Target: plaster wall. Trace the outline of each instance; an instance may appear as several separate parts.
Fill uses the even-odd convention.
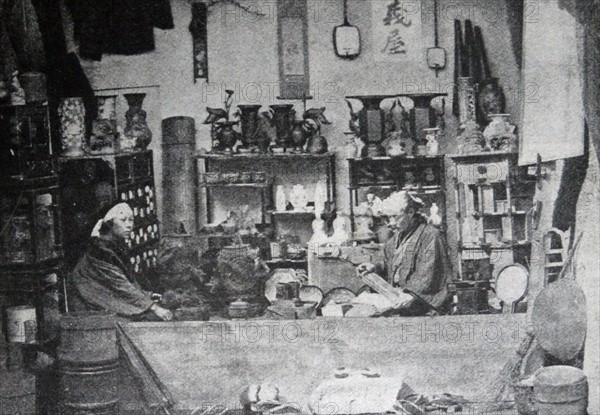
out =
[[[192,40],[188,28],[191,17],[190,3],[186,0],[172,0],[175,29],[166,31],[155,30],[156,50],[147,54],[132,56],[104,55],[101,62],[84,62],[84,67],[94,89],[109,89],[156,86],[160,89],[159,113],[162,119],[173,116],[192,116],[196,122],[198,148],[210,148],[209,127],[202,124],[206,116],[205,106],[221,107],[225,88],[235,90],[234,103],[259,103],[265,106],[277,102],[278,86],[277,25],[276,0],[241,0],[241,4],[263,12],[264,16],[251,15],[226,2],[209,8],[208,40],[209,82],[193,82]],[[482,28],[493,76],[498,76],[507,96],[507,113],[518,113],[519,80],[520,76],[511,47],[505,0],[440,3],[439,33],[440,45],[447,50],[447,66],[436,79],[434,71],[427,68],[425,55],[427,47],[433,46],[433,0],[407,1],[422,8],[422,58],[402,65],[374,62],[372,50],[379,44],[372,37],[371,1],[348,0],[348,19],[360,29],[363,43],[362,54],[352,62],[335,57],[332,42],[332,29],[343,21],[342,0],[308,0],[309,17],[308,22],[309,74],[313,99],[306,104],[310,107],[326,107],[326,116],[333,124],[323,128],[323,134],[328,140],[330,149],[334,151],[344,145],[349,116],[344,96],[355,94],[380,94],[437,91],[452,93],[453,69],[453,19],[470,19]],[[337,200],[342,212],[348,210],[347,161],[339,154],[337,166]],[[452,95],[446,98],[446,117],[448,132],[441,144],[441,150],[448,153],[455,152],[455,122],[451,112]],[[160,141],[161,132],[155,131],[152,147],[155,151],[155,170],[158,184],[162,173]],[[447,206],[454,206],[450,190]],[[454,239],[453,230],[449,229],[449,240]],[[297,110],[301,112],[301,103],[295,102]]]

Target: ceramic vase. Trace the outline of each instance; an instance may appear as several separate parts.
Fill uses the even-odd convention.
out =
[[[147,116],[146,111],[142,109],[143,102],[146,95],[145,93],[132,93],[124,95],[129,107],[125,115],[126,121],[126,126],[124,132],[125,138],[125,142],[121,142],[121,150],[133,150],[134,148],[143,149],[147,148],[152,138],[152,133],[147,124],[146,117]]]
[[[460,77],[458,80],[458,92],[459,114],[459,121],[461,125],[469,121],[477,121],[476,116],[476,97],[474,81],[472,77]]]
[[[296,153],[300,153],[304,152],[304,147],[308,138],[308,134],[303,125],[304,121],[294,121],[293,126],[294,124],[291,135],[291,141],[294,147],[293,151]]]
[[[315,188],[314,199],[315,210],[315,214],[318,218],[324,211],[327,200],[327,190],[324,183],[318,183]]]
[[[477,114],[479,122],[483,125],[487,125],[491,120],[490,114],[499,114],[504,112],[505,108],[505,98],[501,87],[498,82],[498,78],[489,78],[480,82],[477,95]]]
[[[510,114],[489,114],[491,121],[483,132],[483,136],[487,147],[493,151],[498,151],[513,152],[517,150],[517,137],[515,133],[516,126],[509,123]]]
[[[262,105],[237,105],[240,112],[241,138],[242,144],[241,148],[253,151],[257,150],[258,142],[258,135],[260,131],[259,126],[259,111]]]
[[[217,125],[218,130],[216,136],[219,142],[219,146],[222,151],[231,153],[233,148],[238,140],[239,134],[233,127],[237,124],[237,121],[226,121]]]
[[[286,197],[285,190],[283,185],[279,185],[276,187],[275,202],[275,207],[278,212],[285,212],[286,210],[287,202]]]
[[[79,97],[64,98],[58,108],[58,113],[60,121],[60,127],[62,155],[67,157],[76,156],[82,156],[84,152],[85,135],[86,131],[85,124],[85,108],[83,98]]]
[[[292,146],[291,142],[292,124],[294,117],[294,113],[293,104],[275,104],[270,106],[272,113],[272,124],[276,130],[276,143],[277,147],[284,149]]]

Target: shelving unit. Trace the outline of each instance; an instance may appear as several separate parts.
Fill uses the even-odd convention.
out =
[[[516,153],[495,153],[491,152],[471,155],[451,155],[456,165],[455,187],[456,191],[457,233],[459,237],[459,274],[463,281],[489,281],[493,285],[499,271],[507,265],[517,262],[527,267],[530,256],[530,244],[528,240],[527,222],[529,211],[532,207],[533,183],[526,180],[524,172],[518,168]]]
[[[321,182],[326,182],[326,197],[325,210],[321,216],[325,219],[331,219],[335,213],[335,153],[316,154],[300,153],[266,154],[250,153],[228,155],[216,153],[198,153],[196,157],[198,164],[198,183],[200,206],[204,202],[206,225],[214,226],[226,219],[224,215],[227,210],[239,209],[241,204],[253,204],[253,208],[261,210],[255,217],[258,225],[265,225],[264,229],[271,228],[267,235],[267,239],[273,241],[285,234],[299,235],[300,243],[307,243],[312,230],[310,224],[315,215],[311,207],[312,187]],[[294,184],[302,184],[307,188],[310,207],[306,210],[293,210],[279,211],[275,210],[274,195],[276,186],[283,185],[290,188]],[[286,258],[270,260],[268,245],[262,252],[269,266],[276,267],[306,268],[306,259],[294,260]],[[240,174],[239,181],[246,181],[249,175],[257,173],[262,176],[260,183],[226,183],[232,173],[235,180],[235,173]],[[223,182],[207,183],[207,174],[219,174],[224,178]],[[217,237],[208,233],[207,238]],[[245,194],[233,193],[243,190]],[[217,244],[209,242],[209,247]],[[211,181],[219,180],[212,176]],[[250,193],[254,188],[255,194]]]
[[[384,192],[386,195],[398,190],[407,191],[423,200],[428,210],[431,206],[435,202],[439,208],[439,213],[444,221],[441,227],[442,231],[445,226],[445,197],[444,193],[445,179],[444,156],[428,157],[415,157],[403,156],[399,157],[355,158],[348,159],[350,180],[349,179],[350,215],[352,232],[356,231],[355,209],[365,198],[370,189]]]
[[[278,185],[302,184],[307,185],[315,184],[320,180],[325,179],[327,191],[326,214],[332,214],[335,210],[335,157],[333,153],[318,154],[298,153],[267,154],[249,153],[228,155],[224,154],[203,153],[197,154],[199,178],[198,185],[203,192],[208,223],[213,223],[214,199],[209,189],[218,188],[224,189],[249,188],[257,188],[262,190],[261,197],[261,210],[262,224],[273,222],[275,217],[283,216],[298,217],[315,215],[311,210],[297,211],[290,210],[282,212],[274,209],[273,196],[273,188]],[[264,173],[265,179],[263,183],[207,183],[202,176],[214,172],[223,174],[245,172],[259,172]]]
[[[43,291],[57,283],[59,287],[64,288],[64,267],[59,192],[55,161],[52,150],[48,111],[44,104],[0,107],[0,202],[0,294],[6,294],[7,301],[2,307],[32,305],[36,308],[37,331],[35,342],[45,342]]]
[[[153,169],[153,154],[151,150],[99,155],[88,155],[80,157],[63,157],[59,159],[59,171],[62,201],[62,214],[65,225],[65,243],[68,265],[72,268],[83,253],[89,239],[91,231],[98,219],[98,210],[101,205],[121,201],[128,203],[134,212],[134,227],[129,244],[129,257],[132,270],[138,275],[143,275],[156,267],[160,232],[156,206],[156,193]],[[152,283],[143,279],[139,282],[144,285]]]

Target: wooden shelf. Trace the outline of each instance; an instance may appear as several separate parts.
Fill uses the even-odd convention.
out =
[[[435,156],[392,156],[394,157],[389,156],[373,157],[369,158],[365,157],[365,158],[360,157],[352,158],[347,158],[347,160],[359,161],[382,160],[417,160],[430,159],[428,160],[440,159],[444,157],[444,155],[439,155]]]
[[[528,241],[520,241],[515,243],[509,244],[482,244],[470,245],[462,244],[460,249],[465,250],[476,250],[497,249],[511,249],[517,247],[523,247],[527,246],[532,243]]]
[[[271,182],[265,182],[263,183],[201,183],[197,184],[201,187],[210,188],[227,188],[231,187],[252,188],[266,188],[271,186]]]
[[[309,160],[314,159],[326,159],[334,156],[334,153],[330,152],[321,154],[303,153],[236,153],[232,154],[214,153],[204,153],[196,152],[195,158],[227,160],[233,160],[237,159],[241,160],[248,159],[258,159],[262,160],[281,159],[305,159]]]

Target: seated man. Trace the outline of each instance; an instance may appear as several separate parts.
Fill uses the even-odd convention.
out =
[[[390,218],[390,226],[393,230],[393,234],[384,246],[384,261],[380,264],[364,263],[358,266],[359,274],[374,272],[380,274],[392,285],[399,288],[399,301],[395,306],[395,314],[410,316],[424,315],[430,312],[443,312],[448,301],[447,282],[451,275],[451,269],[443,239],[438,230],[427,222],[427,220],[418,212],[424,205],[421,200],[406,193],[406,197],[401,199],[400,205],[393,208],[396,212],[387,212]]]
[[[74,311],[108,311],[123,317],[137,319],[151,317],[166,321],[172,320],[172,312],[157,305],[151,298],[151,293],[143,291],[138,284],[133,273],[130,268],[129,261],[126,255],[127,249],[126,243],[129,238],[133,228],[133,212],[127,203],[119,203],[109,208],[96,225],[92,232],[89,246],[84,256],[80,259],[71,276],[72,291],[69,302]]]

